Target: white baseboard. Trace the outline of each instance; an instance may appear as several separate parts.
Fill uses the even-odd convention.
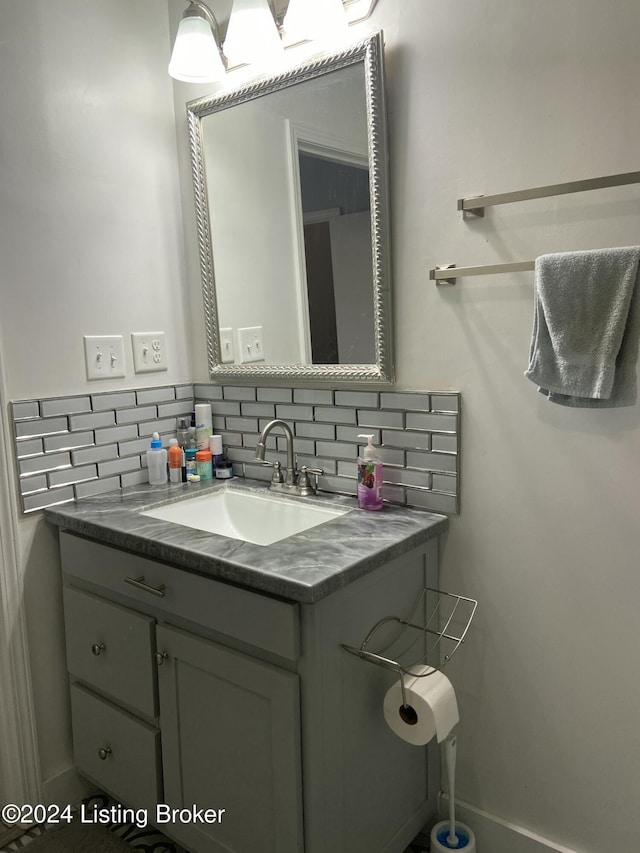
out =
[[[570,848],[551,841],[531,831],[476,808],[467,803],[456,800],[456,818],[469,827],[475,835],[477,853],[547,853],[579,853],[574,848]],[[448,818],[448,796],[441,792],[440,797],[440,809],[441,819]]]
[[[82,799],[95,791],[96,787],[90,784],[77,773],[74,766],[46,780],[43,785],[44,793],[44,802],[48,804],[54,803],[62,807],[68,804],[74,806],[78,805]]]

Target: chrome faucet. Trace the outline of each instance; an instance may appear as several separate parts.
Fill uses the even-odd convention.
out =
[[[293,448],[293,434],[288,424],[279,418],[269,422],[263,429],[256,447],[255,460],[267,465],[272,465],[274,470],[270,485],[270,489],[295,495],[304,496],[315,494],[316,489],[312,484],[308,474],[322,475],[323,470],[302,466],[299,473],[296,469]],[[281,427],[285,434],[286,440],[286,472],[283,478],[280,461],[270,462],[265,460],[266,442],[267,437],[275,427]]]

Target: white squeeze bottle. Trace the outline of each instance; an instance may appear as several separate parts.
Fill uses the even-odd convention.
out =
[[[372,443],[373,435],[358,435],[358,438],[365,438],[369,441],[363,451],[362,456],[358,457],[357,472],[357,495],[358,505],[361,509],[377,511],[383,509],[382,487],[383,483],[383,462],[377,455],[377,450]]]
[[[149,482],[152,485],[159,485],[167,483],[168,478],[167,467],[167,451],[163,447],[158,433],[154,431],[150,447],[146,454]]]

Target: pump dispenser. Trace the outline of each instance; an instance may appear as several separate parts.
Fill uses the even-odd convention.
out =
[[[375,511],[383,509],[382,487],[383,479],[383,462],[377,455],[377,451],[372,442],[374,435],[358,435],[358,438],[367,439],[367,444],[364,449],[362,455],[358,457],[358,473],[357,492],[358,506],[363,510]]]
[[[168,479],[167,466],[167,451],[163,448],[158,432],[154,432],[150,447],[146,454],[149,482],[152,485],[159,485],[166,484]]]

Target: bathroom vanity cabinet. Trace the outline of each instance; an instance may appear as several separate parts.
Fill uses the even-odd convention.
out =
[[[422,827],[435,817],[437,750],[410,746],[392,733],[383,719],[382,702],[396,676],[345,651],[341,643],[358,646],[376,621],[390,614],[409,616],[423,587],[437,585],[438,532],[446,528],[446,520],[432,515],[434,527],[423,542],[395,549],[398,554],[347,582],[343,576],[332,591],[315,600],[309,591],[283,596],[229,582],[220,563],[214,578],[115,544],[87,535],[87,524],[73,524],[74,511],[57,508],[48,515],[60,528],[66,637],[75,760],[79,772],[127,806],[147,809],[149,821],[194,853],[401,853]],[[157,813],[156,804],[185,811],[165,823],[166,809]]]

